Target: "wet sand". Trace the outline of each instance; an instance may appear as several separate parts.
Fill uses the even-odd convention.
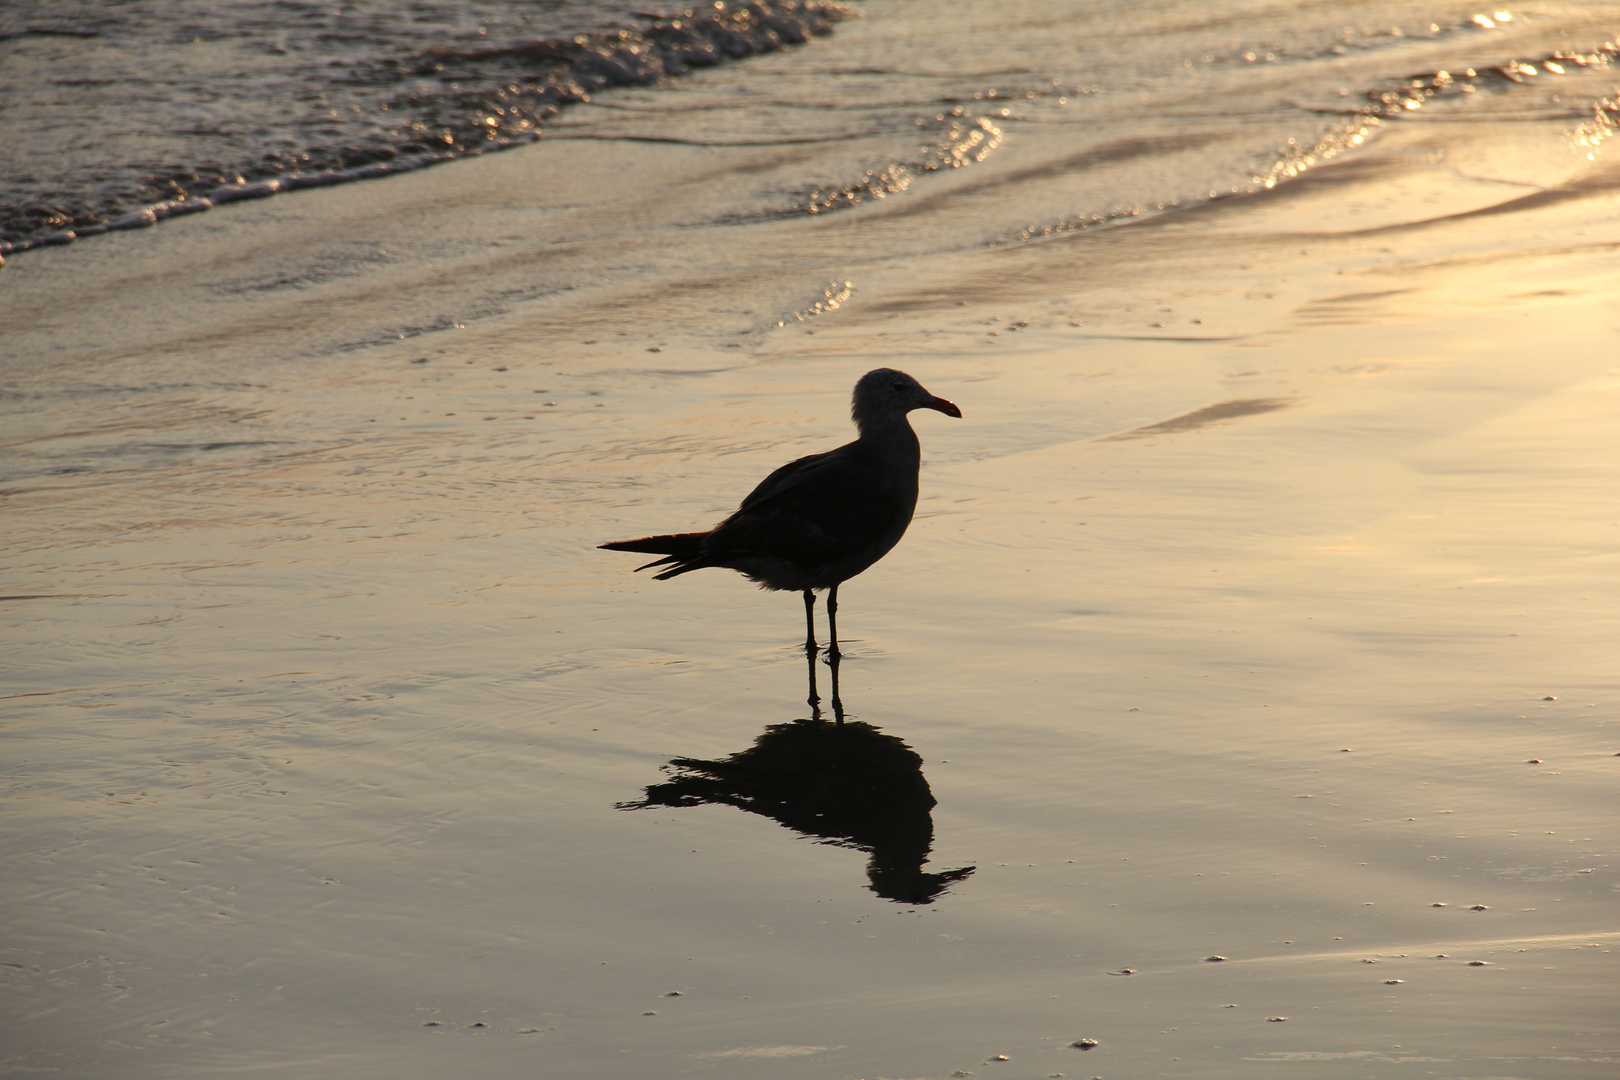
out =
[[[368,1076],[1067,1077],[1608,1077],[1620,1055],[1614,1019],[1620,491],[1619,217],[1612,165],[1494,178],[1430,152],[1455,132],[1408,127],[1305,182],[1179,214],[926,260],[882,253],[909,203],[754,227],[719,279],[682,247],[681,198],[750,166],[752,151],[560,141],[369,185],[299,194],[14,260],[5,270],[7,691],[6,1068],[87,1077]],[[846,440],[849,385],[877,365],[899,366],[963,408],[963,421],[922,413],[923,500],[901,547],[841,592],[842,694],[870,764],[899,793],[838,839],[720,803],[632,808],[678,759],[723,763],[781,725],[834,758],[844,736],[808,720],[799,601],[718,572],[653,583],[599,541],[713,522],[777,463]],[[779,781],[780,815],[817,811],[793,749],[760,787]],[[619,245],[594,279],[566,279],[569,237]],[[626,155],[663,154],[658,188],[613,183]],[[969,181],[946,178],[929,213],[969,213]]]

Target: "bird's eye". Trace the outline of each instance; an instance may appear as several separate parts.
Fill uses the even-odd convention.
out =
[[[907,388],[905,383],[897,381],[892,384],[892,389],[899,391],[903,391]]]

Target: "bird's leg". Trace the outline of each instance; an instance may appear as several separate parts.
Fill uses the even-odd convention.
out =
[[[844,721],[844,709],[841,699],[839,683],[839,666],[842,655],[833,651],[829,656],[829,665],[831,670],[832,692],[832,705],[836,723],[841,726]]]
[[[838,587],[835,583],[830,589],[827,600],[827,605],[830,639],[828,653],[831,660],[835,661],[842,655],[838,646],[836,627],[837,595]]]
[[[817,686],[816,665],[815,654],[807,650],[808,688],[808,702],[812,711],[812,719],[819,722],[821,718],[820,699]],[[840,723],[841,721],[841,708],[840,710]],[[836,689],[836,677],[834,685]]]
[[[817,650],[814,628],[814,610],[815,598],[813,590],[807,588],[803,593],[806,614],[807,632],[805,647],[807,654],[813,657]]]

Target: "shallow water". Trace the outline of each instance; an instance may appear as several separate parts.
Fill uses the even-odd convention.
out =
[[[1139,123],[1123,104],[1061,130],[1008,116],[992,153],[831,214],[778,213],[806,191],[919,159],[882,118],[928,119],[949,94],[866,72],[875,56],[915,72],[904,9],[873,6],[830,41],[575,109],[553,143],[374,183],[290,195],[13,259],[5,272],[6,793],[4,1002],[10,1067],[101,1077],[267,1074],[641,1076],[1307,1076],[1599,1077],[1614,1071],[1616,580],[1615,174],[1606,148],[1533,82],[1439,99],[1273,189],[1019,239],[1110,211],[1112,192],[1052,165]],[[716,572],[655,584],[600,541],[714,521],[775,464],[845,439],[848,385],[880,363],[906,368],[966,414],[914,416],[926,455],[918,520],[892,555],[841,590],[843,734],[810,721],[799,601]],[[1144,156],[1128,184],[1141,208],[1218,174],[1244,185],[1270,136],[1344,121],[1208,102],[1209,154]],[[717,132],[790,130],[771,110],[813,88],[836,100],[843,70],[900,103],[825,144],[708,145]],[[750,752],[779,765],[735,775],[699,805],[634,807],[665,785]],[[1487,39],[1460,32],[1382,60],[1353,89],[1437,66],[1430,52]],[[681,142],[639,142],[663,102],[681,98]],[[996,71],[1031,38],[960,35]],[[1239,52],[1329,34],[1246,24]],[[875,773],[864,816],[823,822]],[[1597,88],[1597,68],[1558,85]]]
[[[5,104],[4,140],[0,142],[0,254],[57,244],[274,193],[380,176],[529,142],[560,109],[605,88],[670,80],[690,70],[795,45],[827,32],[846,12],[834,5],[766,0],[702,6],[663,17],[619,0],[476,0],[472,3],[378,0],[320,4],[288,0],[191,0],[185,4],[18,0],[0,13],[0,103]]]

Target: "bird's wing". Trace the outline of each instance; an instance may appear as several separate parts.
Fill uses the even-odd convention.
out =
[[[803,565],[838,562],[867,550],[891,533],[901,516],[908,516],[910,508],[884,472],[851,451],[852,445],[794,461],[773,472],[744,500],[737,513],[717,528],[709,544],[717,553],[729,550],[778,558]]]
[[[810,455],[790,462],[776,469],[761,481],[741,502],[738,512],[747,511],[763,501],[776,497],[813,478],[817,471],[824,466],[828,459],[833,458],[845,448],[841,447],[836,450]]]

